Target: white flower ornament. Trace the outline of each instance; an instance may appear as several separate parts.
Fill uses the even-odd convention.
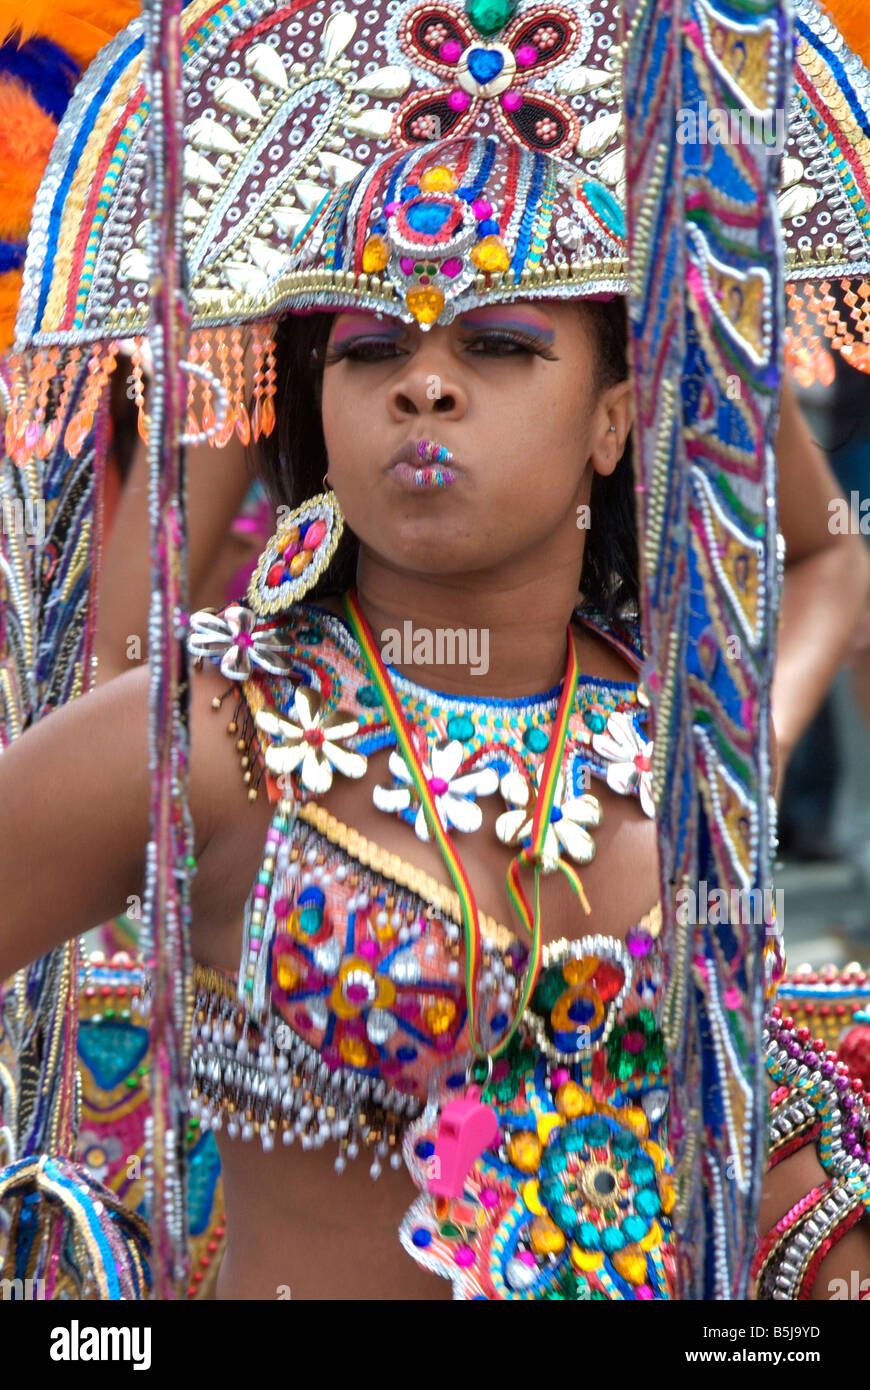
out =
[[[459,776],[455,775],[464,757],[463,745],[457,740],[437,742],[432,749],[430,762],[422,764],[423,773],[433,794],[437,810],[444,825],[467,833],[477,830],[482,823],[482,812],[473,797],[493,794],[498,788],[498,774],[494,768],[483,768]],[[377,808],[389,813],[406,811],[411,805],[413,786],[411,775],[402,756],[394,749],[388,761],[389,770],[402,786],[387,788],[377,785],[373,789],[373,802]],[[423,807],[419,805],[414,826],[417,837],[426,842],[431,838]]]
[[[646,739],[638,731],[631,714],[624,712],[611,712],[604,732],[593,736],[592,746],[608,763],[606,775],[607,784],[616,792],[623,794],[639,789],[641,808],[651,819],[656,815],[652,792],[651,764],[654,742]]]
[[[361,778],[366,771],[367,759],[362,755],[338,745],[358,732],[359,722],[348,712],[339,708],[324,716],[322,697],[310,687],[298,685],[294,693],[295,722],[291,715],[269,708],[259,711],[255,717],[256,726],[276,741],[265,751],[265,763],[270,772],[279,776],[299,771],[300,780],[305,789],[314,793],[324,793],[332,787],[333,769],[350,778]]]
[[[560,773],[556,783],[552,809],[542,848],[541,863],[546,873],[557,869],[562,849],[576,862],[587,863],[595,856],[595,842],[585,827],[598,825],[601,820],[601,809],[597,798],[588,793],[565,799],[565,776]],[[536,769],[534,790],[531,783],[518,770],[511,770],[502,777],[500,784],[501,794],[511,808],[498,817],[495,824],[496,835],[505,844],[518,846],[530,838],[543,768],[543,763]]]
[[[190,654],[196,659],[208,658],[215,661],[220,654],[220,670],[225,679],[241,681],[249,679],[256,665],[271,674],[282,675],[291,672],[290,647],[279,629],[258,626],[258,618],[249,608],[233,603],[220,614],[209,608],[197,611],[189,617],[190,633],[187,643]]]

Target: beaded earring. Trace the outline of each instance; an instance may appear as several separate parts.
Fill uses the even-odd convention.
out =
[[[314,585],[327,568],[334,556],[344,528],[344,519],[335,493],[330,488],[305,502],[289,514],[264,551],[250,582],[247,595],[249,607],[259,616],[276,616],[300,600]]]

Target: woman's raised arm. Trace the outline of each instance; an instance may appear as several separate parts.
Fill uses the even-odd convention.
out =
[[[147,846],[150,828],[150,782],[147,735],[149,668],[146,664],[76,700],[32,726],[0,755],[0,980],[67,940],[127,909],[130,896],[143,897]],[[197,859],[210,839],[222,798],[214,795],[215,772],[225,780],[227,759],[211,757],[207,739],[193,736],[191,746],[190,795]],[[192,680],[191,721],[195,733],[209,728],[212,682]]]

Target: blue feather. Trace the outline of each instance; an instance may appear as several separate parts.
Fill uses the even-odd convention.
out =
[[[20,46],[12,39],[0,45],[0,72],[16,77],[29,87],[35,100],[50,117],[59,122],[64,113],[73,90],[81,74],[80,66],[58,45],[45,37],[34,37]]]

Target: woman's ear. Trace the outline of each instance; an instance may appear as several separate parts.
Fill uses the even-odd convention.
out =
[[[633,394],[630,380],[626,379],[606,389],[601,395],[594,411],[592,426],[592,445],[589,458],[595,471],[604,476],[611,474],[615,469],[624,452],[628,435],[633,421]]]

